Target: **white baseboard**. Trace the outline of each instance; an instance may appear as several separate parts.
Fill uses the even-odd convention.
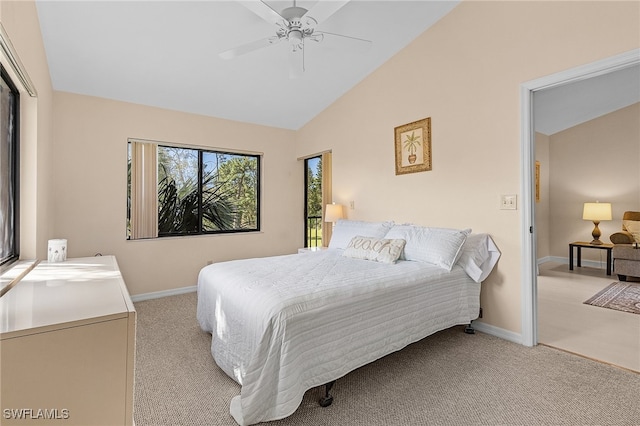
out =
[[[471,324],[473,328],[481,332],[515,343],[523,345],[523,342],[521,334],[517,333],[504,329],[488,324],[481,322],[475,321]]]
[[[193,292],[197,291],[197,286],[193,285],[195,286],[191,286],[173,289],[141,294],[131,296],[131,298],[134,303],[137,302],[154,299],[182,294]]]
[[[565,261],[562,260],[562,258],[550,256],[545,256],[547,257],[538,258],[536,263],[539,265],[552,261],[555,262],[566,263],[564,262],[568,263],[568,260],[565,259]]]
[[[544,263],[552,261],[555,262],[568,265],[569,263],[569,259],[564,257],[554,256],[549,256],[537,259],[537,264],[540,265]],[[606,270],[606,261],[598,261],[588,260],[582,259],[581,262],[582,266],[586,266],[592,268]]]

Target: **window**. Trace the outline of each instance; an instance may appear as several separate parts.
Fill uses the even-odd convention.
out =
[[[260,230],[260,155],[255,155],[216,151],[197,148],[170,146],[138,141],[129,141],[129,171],[127,236],[131,239],[254,231]]]
[[[319,156],[305,159],[305,233],[306,237],[305,242],[305,247],[322,247],[322,241],[322,157]]]
[[[324,210],[326,205],[332,203],[332,153],[329,151],[315,156],[304,159],[305,177],[305,247],[326,247],[331,240],[332,228],[332,224],[324,222]]]
[[[19,94],[4,68],[0,65],[0,183],[0,241],[0,265],[5,264],[19,257],[18,197],[19,143],[18,137],[19,109]]]

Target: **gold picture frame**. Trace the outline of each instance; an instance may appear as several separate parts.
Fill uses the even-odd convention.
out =
[[[401,126],[395,127],[395,163],[396,175],[427,171],[432,170],[431,139],[431,117],[409,123]]]

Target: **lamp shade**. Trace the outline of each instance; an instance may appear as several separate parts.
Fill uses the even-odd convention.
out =
[[[597,202],[593,203],[584,203],[583,216],[584,220],[598,221],[607,220],[612,220],[612,212],[610,203],[602,203]]]
[[[343,209],[342,205],[331,204],[327,204],[325,211],[325,222],[336,222],[344,217],[343,213]]]

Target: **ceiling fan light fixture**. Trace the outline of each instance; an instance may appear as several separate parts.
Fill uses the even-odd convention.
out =
[[[303,45],[303,35],[301,31],[299,30],[291,30],[288,35],[288,38],[289,42],[293,48],[294,52],[298,49],[302,49]]]

